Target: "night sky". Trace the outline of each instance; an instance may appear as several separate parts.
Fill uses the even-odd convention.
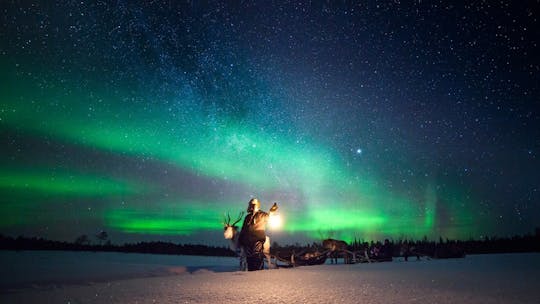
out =
[[[81,234],[92,236],[105,229],[113,243],[154,240],[224,245],[222,224],[225,211],[233,217],[245,209],[251,196],[259,198],[265,211],[276,201],[284,223],[280,230],[268,231],[272,240],[282,244],[319,240],[328,237],[345,239],[456,238],[463,239],[531,233],[540,225],[540,94],[539,1],[472,1],[466,5],[423,0],[407,5],[399,1],[346,3],[342,1],[307,3],[280,1],[237,2],[137,1],[0,1],[0,233],[72,241]]]

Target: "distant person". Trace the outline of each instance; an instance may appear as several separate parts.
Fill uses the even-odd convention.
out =
[[[263,248],[266,237],[266,233],[265,231],[269,216],[275,212],[278,208],[276,203],[270,208],[269,213],[260,210],[260,203],[258,199],[254,198],[249,201],[247,211],[248,213],[244,219],[244,220],[240,234],[240,244],[243,248],[246,256],[248,271],[261,270],[264,266],[264,255]]]
[[[392,261],[393,251],[393,246],[387,238],[386,240],[385,238],[384,243],[381,247],[379,254],[381,262],[382,261]]]
[[[408,258],[411,254],[411,250],[407,240],[406,240],[402,243],[400,251],[402,256],[404,257],[404,261],[408,261]]]

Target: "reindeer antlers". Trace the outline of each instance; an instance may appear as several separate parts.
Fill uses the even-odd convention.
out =
[[[243,210],[241,213],[240,211],[238,218],[232,225],[233,226],[234,226],[243,218],[244,212]]]
[[[224,221],[225,226],[234,226],[243,218],[244,212],[240,212],[238,218],[233,222],[235,223],[230,224],[231,220],[229,212],[228,211],[225,215],[224,213],[224,217],[225,223]]]

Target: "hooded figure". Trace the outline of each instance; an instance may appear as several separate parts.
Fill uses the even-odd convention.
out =
[[[249,201],[247,209],[247,214],[244,220],[240,234],[239,243],[244,249],[246,256],[248,271],[258,270],[263,269],[264,263],[263,245],[266,239],[266,235],[265,231],[269,216],[278,209],[276,202],[274,204],[268,213],[260,210],[260,203],[258,199],[254,198]]]

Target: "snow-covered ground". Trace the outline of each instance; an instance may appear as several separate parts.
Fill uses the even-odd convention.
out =
[[[81,283],[91,283],[95,282],[139,277],[160,276],[175,274],[182,272],[192,272],[198,269],[207,269],[214,272],[235,271],[238,267],[238,259],[223,257],[212,257],[165,255],[127,253],[97,252],[47,251],[0,251],[0,292],[27,287],[37,287],[42,288],[57,285],[65,285]]]
[[[1,282],[0,289],[0,303],[336,303],[540,303],[540,254],[517,254],[468,256],[464,259],[405,261],[398,259],[390,263],[309,266],[252,272],[235,271],[237,259],[204,257],[149,255],[113,253],[43,252],[20,252],[0,251]]]

